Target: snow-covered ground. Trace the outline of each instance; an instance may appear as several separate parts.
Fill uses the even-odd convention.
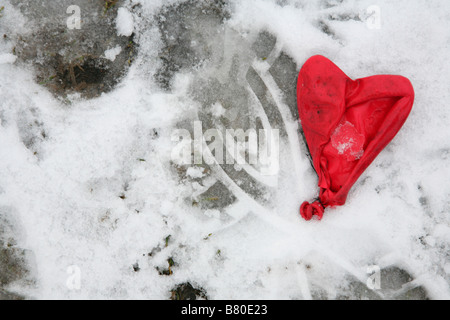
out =
[[[188,283],[204,292],[208,299],[450,299],[450,181],[450,3],[446,0],[316,0],[232,0],[228,1],[134,0],[117,2],[115,6],[104,5],[105,1],[5,1],[0,2],[0,131],[0,271],[0,297],[22,296],[28,299],[170,299],[178,285]],[[397,136],[358,180],[343,207],[327,208],[323,221],[304,221],[299,214],[300,203],[318,196],[317,177],[310,164],[300,132],[295,94],[296,76],[304,62],[315,53],[328,57],[353,79],[376,74],[400,74],[410,79],[417,95],[411,115]],[[175,132],[195,132],[195,124],[201,122],[203,129],[279,129],[279,171],[261,175],[261,167],[218,164],[177,165],[173,155],[177,145]],[[81,8],[80,28],[69,29],[65,21],[77,12],[65,10],[74,3]],[[84,71],[92,69],[107,75],[99,82],[79,83]]]

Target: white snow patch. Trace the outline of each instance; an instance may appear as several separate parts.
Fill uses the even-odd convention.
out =
[[[105,58],[111,61],[115,61],[116,57],[120,54],[122,50],[120,46],[117,46],[117,47],[106,50],[104,54]]]
[[[0,55],[0,64],[11,64],[15,62],[17,58],[17,57],[12,54],[6,53]]]
[[[187,170],[186,175],[190,177],[195,179],[196,178],[200,178],[204,177],[204,168],[198,167],[189,167]]]
[[[211,111],[213,116],[218,118],[219,117],[223,116],[226,112],[226,111],[223,107],[219,102],[217,102],[211,106]]]
[[[132,13],[125,8],[122,7],[118,9],[118,10],[116,22],[117,34],[120,36],[127,36],[127,37],[131,36],[134,30],[134,19]]]

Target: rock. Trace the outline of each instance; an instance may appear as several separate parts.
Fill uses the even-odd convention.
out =
[[[178,285],[173,289],[171,291],[172,295],[171,296],[171,300],[201,300],[199,299],[207,300],[207,298],[205,290],[201,288],[194,288],[188,281],[187,283],[183,283]]]
[[[13,283],[20,282],[24,284],[29,284],[31,281],[31,274],[29,264],[31,253],[30,251],[19,247],[17,239],[20,235],[20,231],[16,228],[17,223],[14,218],[10,209],[2,206],[0,209],[0,300],[23,299],[24,297],[7,291],[6,288]]]
[[[17,41],[15,50],[20,62],[32,65],[36,71],[36,81],[58,96],[64,97],[68,94],[77,92],[86,98],[91,98],[112,90],[125,74],[137,51],[137,46],[133,39],[135,35],[125,36],[119,36],[116,26],[116,20],[118,8],[124,1],[95,1],[83,0],[77,1],[77,5],[80,9],[81,22],[80,29],[69,29],[67,20],[72,16],[66,12],[69,6],[73,5],[73,1],[65,0],[56,2],[48,0],[11,0],[12,4],[19,8],[24,15],[31,20],[43,22],[34,27],[32,33],[22,35]],[[116,50],[113,62],[110,55],[112,49]]]

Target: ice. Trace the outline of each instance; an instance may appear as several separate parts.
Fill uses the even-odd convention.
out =
[[[16,273],[0,272],[0,298],[170,299],[184,296],[215,299],[449,299],[449,254],[450,170],[447,165],[450,153],[449,112],[449,4],[446,0],[405,2],[376,1],[381,15],[379,28],[367,12],[373,1],[234,0],[226,1],[119,1],[109,8],[103,1],[7,1],[0,15],[0,235],[1,248],[0,269],[21,271]],[[401,74],[411,79],[417,95],[412,113],[400,132],[355,184],[344,207],[327,208],[323,221],[304,222],[298,213],[301,202],[318,197],[317,176],[309,161],[296,108],[296,77],[305,60],[316,53],[328,56],[352,78],[381,74]],[[194,122],[200,120],[206,129],[280,129],[280,158],[278,175],[262,175],[261,166],[211,165],[175,165],[170,155],[175,145],[171,138],[174,129],[185,129],[193,136]],[[67,30],[68,5],[79,5],[83,19],[80,30]],[[368,285],[380,275],[380,288]],[[81,272],[78,288],[76,272]]]
[[[358,132],[354,125],[348,121],[345,122],[338,125],[335,130],[331,136],[331,143],[339,155],[346,157],[348,161],[352,161],[360,159],[364,153],[363,147],[365,142],[365,136]]]

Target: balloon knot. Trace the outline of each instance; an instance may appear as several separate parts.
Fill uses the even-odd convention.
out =
[[[300,213],[303,218],[308,221],[312,219],[314,217],[312,216],[317,216],[320,221],[323,218],[324,208],[320,201],[315,201],[314,203],[310,204],[310,203],[306,201],[301,205],[300,209]]]

